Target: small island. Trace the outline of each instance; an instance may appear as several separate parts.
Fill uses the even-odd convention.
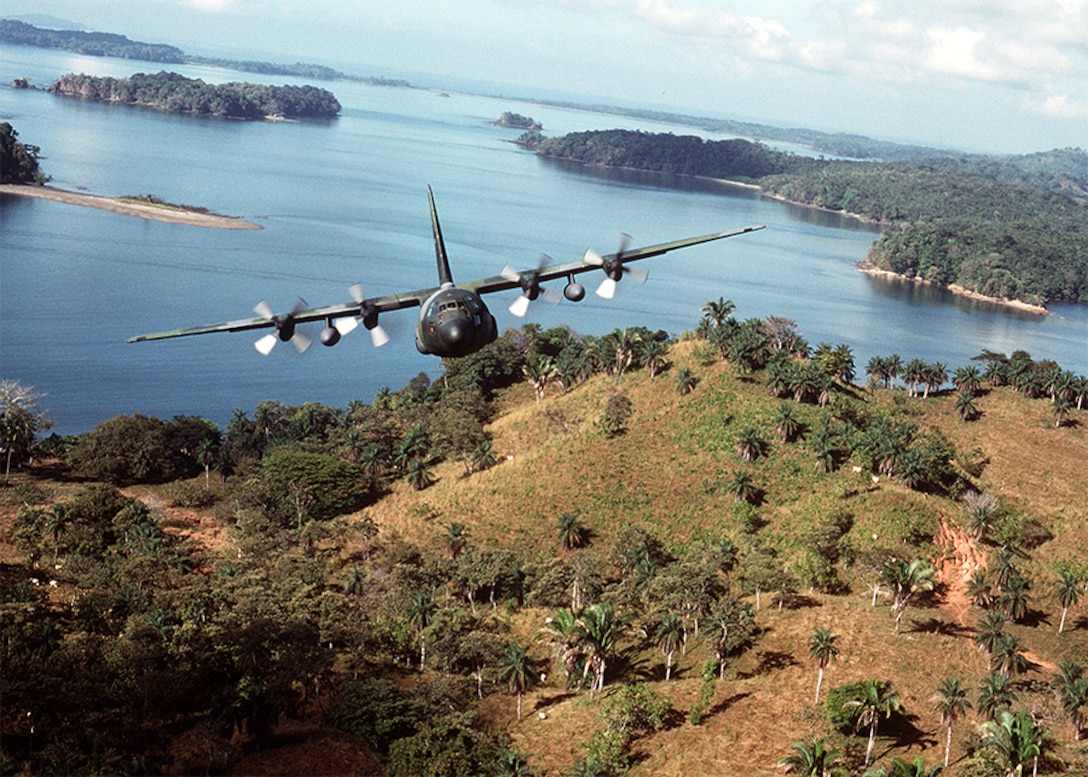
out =
[[[241,82],[234,82],[216,85],[171,72],[161,71],[156,74],[139,73],[125,79],[74,74],[63,75],[48,88],[49,93],[94,101],[124,104],[198,116],[250,120],[266,119],[333,118],[339,114],[341,105],[330,91],[312,86],[271,86]]]
[[[493,123],[498,126],[502,126],[529,131],[540,131],[544,128],[541,123],[529,117],[524,116],[520,114],[507,111],[503,113],[501,117]]]

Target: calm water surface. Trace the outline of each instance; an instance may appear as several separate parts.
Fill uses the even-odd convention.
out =
[[[850,220],[761,199],[748,190],[702,181],[593,170],[539,159],[510,143],[519,132],[490,125],[506,109],[534,116],[549,134],[614,127],[690,133],[688,128],[486,98],[338,83],[328,84],[345,108],[340,118],[329,122],[249,123],[197,119],[57,98],[45,93],[0,88],[0,120],[12,122],[23,141],[42,147],[42,166],[57,186],[112,196],[144,193],[256,221],[260,232],[211,230],[159,223],[45,201],[0,196],[0,373],[38,388],[61,433],[82,432],[119,413],[194,414],[223,423],[237,407],[250,411],[263,399],[344,405],[354,397],[369,402],[381,386],[400,387],[421,371],[437,376],[441,363],[414,351],[412,310],[382,317],[395,342],[377,351],[361,331],[331,350],[316,346],[302,357],[282,344],[266,359],[257,353],[247,332],[133,345],[123,341],[134,334],[245,317],[261,297],[284,310],[299,296],[316,305],[346,300],[348,284],[361,280],[370,295],[430,285],[436,278],[425,187],[433,185],[456,279],[494,275],[508,262],[530,268],[544,251],[558,261],[578,258],[587,246],[610,252],[625,231],[640,245],[758,223],[767,230],[644,262],[652,277],[645,286],[625,282],[614,301],[534,305],[527,320],[598,334],[632,324],[678,332],[695,327],[706,300],[723,296],[736,302],[739,317],[793,317],[810,342],[849,343],[861,371],[870,355],[892,353],[960,366],[984,348],[1005,352],[1020,348],[1081,373],[1088,372],[1088,311],[1082,306],[1058,306],[1055,317],[1037,318],[955,298],[946,292],[873,278],[855,271],[876,233]],[[0,45],[0,84],[22,75],[43,86],[67,71],[121,76],[158,67]],[[206,68],[184,68],[184,73],[211,81],[273,79]],[[521,324],[505,311],[515,291],[487,298],[502,328]]]

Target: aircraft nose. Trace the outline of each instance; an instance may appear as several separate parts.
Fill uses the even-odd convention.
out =
[[[441,333],[443,341],[449,346],[455,348],[466,343],[470,335],[470,329],[466,323],[458,318],[447,323],[441,327]]]

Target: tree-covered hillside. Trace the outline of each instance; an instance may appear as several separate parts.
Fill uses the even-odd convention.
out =
[[[959,286],[981,294],[1039,305],[1060,301],[1088,302],[1088,165],[1088,153],[1075,149],[1004,159],[977,157],[933,157],[911,163],[846,162],[802,157],[743,140],[707,141],[697,137],[614,130],[576,133],[553,139],[528,132],[521,141],[539,154],[603,166],[622,167],[672,174],[695,175],[757,183],[764,193],[792,202],[852,214],[887,226],[868,257],[876,267],[910,277]]]
[[[111,33],[45,29],[12,19],[0,19],[0,43],[59,49],[92,56],[104,56],[164,63],[178,64],[186,61],[184,51],[171,45],[148,43],[131,40],[125,36]]]
[[[786,318],[738,320],[730,302],[719,298],[681,342],[639,327],[583,338],[565,329],[511,331],[476,355],[444,363],[444,373],[342,408],[264,402],[220,429],[199,419],[120,416],[77,439],[41,440],[32,464],[21,446],[0,492],[0,661],[21,671],[2,675],[0,760],[14,773],[357,773],[399,775],[775,774],[780,760],[819,753],[825,764],[859,776],[873,764],[892,774],[915,756],[927,770],[948,758],[953,777],[1013,771],[1037,752],[1003,750],[1006,723],[1038,748],[1040,774],[1083,771],[1085,617],[1085,379],[1024,353],[988,354],[955,369],[891,353],[856,366],[848,344],[809,344]],[[2,417],[16,421],[30,408],[13,404]]]
[[[342,107],[329,90],[311,86],[273,86],[235,82],[215,85],[161,70],[158,74],[136,74],[126,79],[73,74],[64,75],[49,87],[50,93],[98,101],[120,103],[169,111],[229,118],[261,119],[270,116],[296,118],[335,117]]]

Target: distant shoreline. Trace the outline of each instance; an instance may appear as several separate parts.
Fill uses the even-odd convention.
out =
[[[31,197],[99,209],[130,216],[197,227],[242,230],[261,230],[261,226],[239,218],[208,213],[172,206],[149,204],[66,190],[54,187],[24,184],[0,184],[0,193]]]
[[[988,296],[971,290],[957,284],[951,284],[937,283],[917,277],[912,278],[898,273],[878,268],[868,262],[858,262],[857,269],[861,272],[875,276],[889,278],[919,284],[940,286],[961,297],[1011,308],[1043,317],[1054,314],[1044,306],[1035,305],[1018,300]]]

